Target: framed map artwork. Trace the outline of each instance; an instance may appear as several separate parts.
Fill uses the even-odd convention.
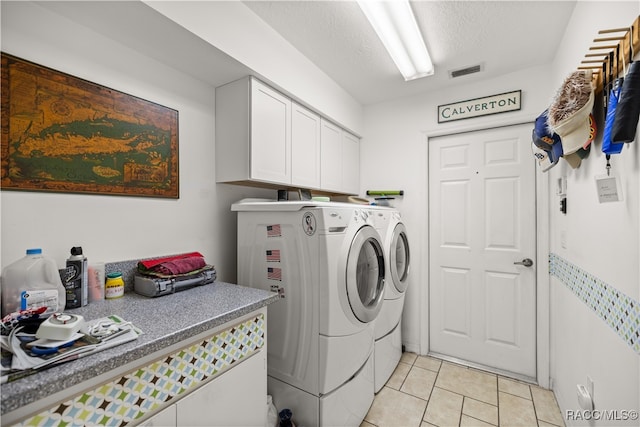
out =
[[[2,53],[1,58],[1,168],[0,183],[2,190],[42,191],[179,198],[178,167],[178,112],[172,109],[66,74]]]

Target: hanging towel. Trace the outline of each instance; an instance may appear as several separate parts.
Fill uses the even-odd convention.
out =
[[[624,143],[628,143],[634,141],[640,115],[640,61],[636,61],[631,64],[624,81],[619,100],[617,105],[615,118],[612,126],[611,135],[612,141]]]

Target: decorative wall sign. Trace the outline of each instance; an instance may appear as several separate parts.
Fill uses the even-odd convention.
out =
[[[0,177],[2,190],[26,190],[178,198],[178,111],[84,80],[2,53],[1,172]]]
[[[476,117],[513,111],[521,109],[521,90],[479,98],[438,106],[438,123],[446,122]]]

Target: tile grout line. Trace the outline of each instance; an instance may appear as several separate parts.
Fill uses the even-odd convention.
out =
[[[494,406],[493,404],[464,394],[464,392],[450,390],[437,385],[445,361],[437,359],[440,363],[437,370],[433,370],[416,364],[420,356],[417,356],[411,363],[407,363],[409,368],[406,374],[402,379],[400,387],[397,391],[404,395],[426,402],[421,418],[418,422],[418,427],[422,426],[423,423],[430,424],[425,418],[432,399],[433,393],[436,387],[444,391],[449,392],[462,397],[462,404],[458,416],[458,426],[462,425],[462,420],[465,414],[468,418],[492,425],[492,423],[468,414],[464,413],[465,402],[475,400],[485,405]],[[431,372],[435,373],[435,378],[429,392],[429,396],[426,400],[422,396],[417,396],[409,392],[401,390],[408,380],[409,376],[412,372],[414,367]],[[482,373],[486,373],[493,376],[496,389],[496,395],[497,425],[500,426],[501,419],[500,414],[500,393],[525,400],[529,400],[534,410],[534,415],[538,426],[541,421],[555,426],[556,424],[540,419],[538,414],[539,410],[534,402],[532,388],[534,385],[518,381],[516,383],[521,384],[527,387],[529,398],[507,391],[500,391],[500,378],[511,381],[511,378],[501,376],[497,374],[483,371],[477,368],[473,370]],[[367,421],[371,425],[377,427],[390,427],[392,426],[374,424]],[[462,365],[452,364],[464,368],[469,368]]]
[[[466,414],[463,412],[462,411],[462,415],[465,415],[468,417],[481,422],[484,423],[497,427],[496,425],[492,423],[474,416],[467,414]],[[465,396],[464,395],[464,399],[470,398],[469,399],[475,400],[475,399]],[[464,407],[464,400],[463,402],[463,409]],[[461,425],[461,422],[460,423]],[[499,427],[499,424],[498,425]]]
[[[421,427],[422,423],[427,421],[425,419],[428,408],[431,401],[431,397],[435,388],[435,384],[437,383],[438,378],[440,374],[440,369],[438,369],[433,385],[429,394],[429,400],[428,400],[419,423],[418,427]]]
[[[540,425],[540,420],[538,416],[538,410],[536,406],[535,401],[533,397],[533,393],[530,386],[529,387],[529,391],[531,395],[533,408],[535,417],[536,417],[536,423],[539,427]]]
[[[500,420],[500,395],[499,382],[498,375],[496,375],[496,392],[497,412],[497,425],[499,426],[501,425]]]

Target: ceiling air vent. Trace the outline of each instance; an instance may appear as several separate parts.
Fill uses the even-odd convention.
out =
[[[479,65],[472,66],[461,69],[455,70],[449,72],[450,78],[455,78],[475,73],[482,71],[482,67],[479,63]]]

